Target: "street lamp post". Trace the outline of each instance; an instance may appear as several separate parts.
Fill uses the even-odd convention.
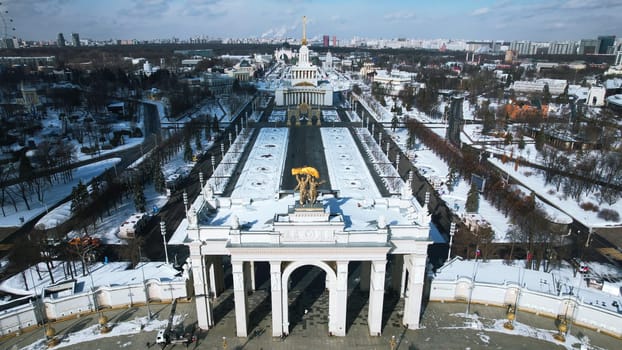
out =
[[[456,225],[455,222],[452,222],[450,226],[450,230],[449,235],[450,233],[449,247],[447,259],[449,261],[451,258],[451,251],[453,242],[453,238],[455,234]]]
[[[183,195],[182,193],[184,207],[185,213],[187,217],[188,211],[188,202],[189,204],[187,192],[184,189]]]
[[[475,286],[475,281],[478,268],[479,261],[476,261],[474,267],[472,276],[471,283],[469,290],[469,295],[468,299],[467,306],[466,314],[469,315],[470,313],[470,308],[473,290]]]
[[[161,234],[163,239],[163,243],[165,255],[166,264],[168,265],[169,263],[168,253],[167,251],[166,232],[166,225],[164,221],[162,221],[160,222]]]

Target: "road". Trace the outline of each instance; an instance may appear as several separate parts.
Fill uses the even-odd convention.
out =
[[[164,249],[160,227],[160,222],[164,221],[166,225],[166,240],[169,241],[174,232],[186,215],[184,206],[183,193],[187,192],[188,205],[190,205],[198,195],[200,190],[199,173],[203,172],[204,182],[212,175],[212,165],[211,160],[213,156],[217,166],[222,159],[220,145],[223,144],[225,152],[229,149],[228,134],[230,133],[235,136],[235,127],[237,126],[240,131],[242,128],[242,120],[241,116],[246,113],[251,114],[251,102],[245,108],[241,110],[239,114],[234,117],[215,140],[212,147],[200,157],[188,176],[179,183],[166,205],[161,208],[159,212],[147,225],[144,230],[142,235],[146,241],[143,251],[148,259],[156,261],[161,261],[165,260]],[[182,263],[188,255],[188,249],[186,246],[168,245],[169,259],[174,260],[176,255],[179,263]]]

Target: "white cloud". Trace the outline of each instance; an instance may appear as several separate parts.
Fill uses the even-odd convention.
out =
[[[490,12],[490,9],[487,7],[482,7],[484,8],[479,8],[475,10],[470,14],[473,16],[478,16],[486,14]]]
[[[384,15],[384,19],[392,21],[398,21],[411,20],[416,18],[416,16],[414,12],[395,12],[391,13],[388,13]]]

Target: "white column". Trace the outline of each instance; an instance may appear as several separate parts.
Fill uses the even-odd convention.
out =
[[[232,261],[232,269],[233,281],[236,327],[236,333],[238,337],[247,337],[247,320],[248,314],[245,285],[244,278],[244,265],[243,261]]]
[[[196,247],[192,246],[190,247],[191,255],[192,271],[197,317],[198,327],[204,330],[208,330],[213,324],[212,306],[209,298],[207,284],[207,274],[205,261],[205,257],[200,254],[200,246]]]
[[[335,317],[334,328],[331,333],[336,336],[346,336],[346,324],[347,302],[347,296],[348,288],[347,290],[348,274],[348,261],[337,261],[337,278],[335,288],[333,295],[335,299]]]
[[[250,273],[250,290],[255,292],[256,288],[255,269],[255,267],[254,260],[249,263]]]
[[[371,265],[371,273],[369,293],[369,302],[368,319],[369,331],[371,336],[381,336],[382,318],[383,311],[384,291],[386,264],[386,260],[379,260],[377,261],[373,261]]]
[[[272,319],[272,327],[273,337],[279,337],[283,335],[283,317],[282,292],[282,282],[281,261],[270,261],[270,271],[271,297]]]
[[[360,288],[361,291],[368,291],[370,286],[370,272],[371,262],[369,261],[362,261],[360,267],[360,274],[359,278]]]
[[[407,286],[405,294],[404,309],[403,324],[410,329],[418,329],[420,321],[424,279],[427,256],[424,252],[423,254],[410,254],[404,256],[404,264],[408,270],[408,277]]]

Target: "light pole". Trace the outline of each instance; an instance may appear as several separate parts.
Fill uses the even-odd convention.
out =
[[[144,263],[143,260],[140,246],[138,247],[139,253],[139,262],[143,262],[141,266],[142,279],[143,283],[143,289],[145,296],[145,300],[147,305],[148,311],[148,320],[150,321],[152,318],[152,313],[150,307],[148,292],[145,275],[144,272],[144,267],[145,261]]]
[[[452,222],[450,226],[450,230],[449,235],[450,233],[449,247],[447,259],[449,261],[451,258],[451,251],[453,242],[453,238],[455,234],[456,225],[455,222]]]
[[[182,193],[184,208],[186,216],[188,215],[188,196],[186,191],[184,189],[183,195]]]
[[[167,266],[169,263],[168,253],[167,251],[166,232],[166,225],[164,221],[161,221],[160,223],[161,233],[163,241],[164,250],[165,254],[165,259]]]
[[[470,311],[470,307],[472,296],[473,290],[475,286],[475,281],[478,268],[479,261],[476,261],[474,266],[472,278],[471,283],[469,290],[469,296],[467,306],[466,314],[469,315]]]

